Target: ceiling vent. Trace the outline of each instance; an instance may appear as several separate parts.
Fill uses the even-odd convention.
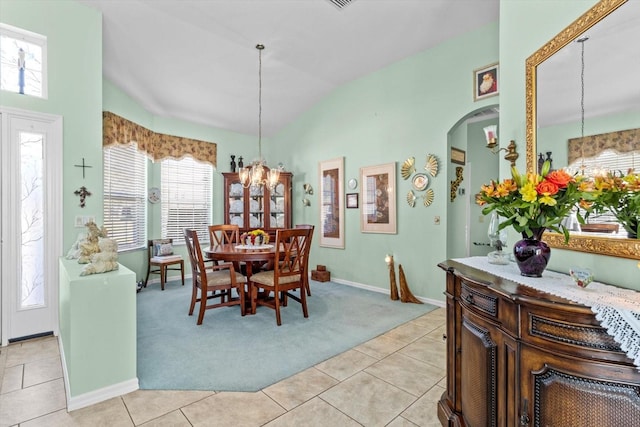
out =
[[[337,8],[342,9],[348,5],[355,0],[327,0],[331,3],[334,4]]]

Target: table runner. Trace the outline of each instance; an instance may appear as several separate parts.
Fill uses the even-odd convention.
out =
[[[274,245],[268,244],[264,244],[260,245],[239,245],[235,246],[235,249],[254,249],[256,250],[269,249],[274,247]]]
[[[613,286],[594,281],[585,288],[578,287],[569,275],[547,270],[543,272],[542,278],[534,278],[522,276],[516,264],[512,262],[506,265],[500,265],[490,264],[486,257],[456,258],[452,260],[535,289],[564,298],[577,303],[590,307],[596,318],[607,331],[621,347],[636,366],[640,368],[640,292]]]

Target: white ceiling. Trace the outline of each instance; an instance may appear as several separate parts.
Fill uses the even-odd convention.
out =
[[[265,136],[273,135],[337,87],[343,84],[436,45],[446,40],[498,20],[499,0],[356,0],[342,9],[325,0],[80,0],[103,13],[103,75],[155,116],[177,118],[246,134],[258,134],[258,51],[255,47],[259,42],[267,46],[262,55],[262,131]]]

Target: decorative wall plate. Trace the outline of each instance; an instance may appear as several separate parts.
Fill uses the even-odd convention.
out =
[[[413,192],[413,190],[409,190],[408,194],[407,195],[407,201],[409,205],[409,206],[413,207],[415,206],[416,196]]]
[[[437,159],[434,155],[430,154],[427,156],[426,163],[424,169],[426,170],[428,174],[434,177],[437,175],[438,171],[438,163]]]
[[[415,157],[411,157],[406,160],[405,161],[401,167],[401,175],[405,180],[408,179],[415,170]]]
[[[429,179],[426,174],[422,173],[419,173],[414,176],[412,180],[412,184],[415,190],[420,191],[421,191],[425,190],[429,182]]]
[[[354,178],[353,178],[349,180],[348,184],[349,188],[353,190],[356,189],[357,185],[357,180]]]
[[[148,191],[148,199],[150,203],[155,203],[153,204],[160,202],[161,198],[161,192],[159,188],[155,187],[151,187]]]
[[[433,189],[429,189],[423,196],[423,203],[425,207],[427,207],[431,205],[434,199],[435,194]]]

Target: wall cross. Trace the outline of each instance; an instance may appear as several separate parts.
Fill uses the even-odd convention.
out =
[[[92,168],[92,166],[86,165],[85,164],[85,160],[86,159],[82,158],[82,165],[73,165],[76,167],[80,167],[82,168],[83,178],[84,180],[85,176],[85,169],[88,168]]]

